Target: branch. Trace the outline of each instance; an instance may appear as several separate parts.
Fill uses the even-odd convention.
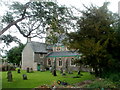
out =
[[[24,37],[27,37],[27,35],[26,35],[22,32],[20,28],[17,24],[17,22],[15,25],[16,27],[19,31]]]
[[[30,2],[29,2],[27,3],[26,3],[24,7],[25,7],[21,18],[16,20],[17,21],[14,21],[9,24],[4,28],[0,31],[0,35],[1,35],[6,31],[12,26],[16,24],[26,18],[25,16],[26,10],[28,7]],[[31,16],[26,16],[29,17]]]
[[[29,18],[33,16],[37,16],[35,15],[31,15],[29,16],[25,16],[23,19],[23,17],[19,19],[17,19],[17,20],[12,22],[9,24],[4,28],[0,31],[0,36],[12,26],[25,19],[25,18]]]
[[[12,26],[21,21],[26,18],[19,18],[21,19],[16,19],[18,20],[14,21],[9,24],[4,28],[0,31],[0,35],[1,35],[6,31]]]

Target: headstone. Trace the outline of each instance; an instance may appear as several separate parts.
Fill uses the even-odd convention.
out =
[[[30,72],[32,73],[33,72],[33,68],[30,68]]]
[[[27,80],[27,75],[25,74],[21,75],[23,76],[23,80]]]
[[[69,69],[68,74],[73,74],[73,73],[72,69],[71,72]]]
[[[10,71],[8,71],[7,76],[8,82],[11,82],[12,80],[12,72]]]
[[[80,71],[78,71],[78,75],[80,75]]]
[[[27,67],[27,73],[29,73],[29,67]]]
[[[62,76],[66,76],[65,71],[64,69],[62,75]]]
[[[66,74],[64,73],[62,73],[62,76],[66,76]]]
[[[60,73],[62,74],[63,73],[63,69],[61,67],[60,69]]]
[[[20,69],[19,70],[18,68],[17,73],[20,73]]]
[[[54,75],[52,76],[57,76],[55,68],[52,73]]]
[[[52,66],[49,67],[50,72],[52,72]]]

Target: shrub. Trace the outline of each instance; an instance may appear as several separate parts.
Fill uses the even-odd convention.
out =
[[[112,73],[114,74],[110,74],[110,76],[108,78],[114,82],[120,81],[120,73]]]
[[[106,79],[107,80],[102,80],[104,79],[100,80],[95,80],[92,84],[85,86],[88,88],[116,88],[116,85],[112,82],[111,81]]]

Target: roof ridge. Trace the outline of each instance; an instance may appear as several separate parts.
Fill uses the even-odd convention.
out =
[[[43,44],[47,44],[46,43],[34,41],[31,41],[31,42]]]

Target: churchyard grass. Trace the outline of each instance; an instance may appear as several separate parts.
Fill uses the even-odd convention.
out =
[[[12,82],[8,82],[7,79],[7,72],[2,72],[2,88],[33,88],[38,87],[45,84],[46,85],[52,85],[53,83],[58,81],[59,80],[64,81],[72,85],[73,84],[84,81],[85,80],[93,80],[95,79],[94,75],[92,75],[87,72],[82,72],[80,73],[84,75],[80,77],[82,78],[72,78],[72,77],[77,75],[77,72],[75,72],[72,74],[66,74],[66,76],[62,76],[58,70],[57,72],[57,76],[53,76],[51,72],[50,74],[50,71],[40,72],[41,71],[36,71],[33,73],[26,73],[26,71],[22,70],[21,69],[21,73],[17,73],[17,71],[12,71],[13,79],[13,81]],[[23,74],[27,74],[28,80],[23,80],[22,76]]]

